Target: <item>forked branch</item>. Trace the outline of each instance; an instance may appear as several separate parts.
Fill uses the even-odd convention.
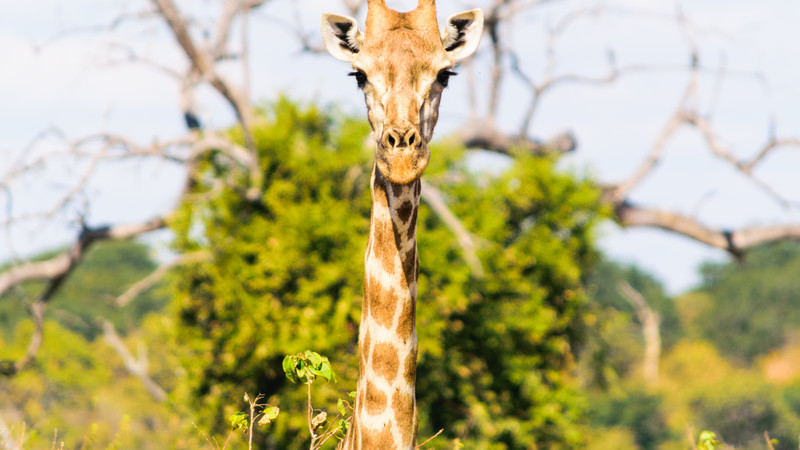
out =
[[[107,320],[103,322],[104,338],[107,343],[113,348],[123,361],[127,370],[133,375],[140,379],[152,397],[158,402],[162,402],[166,399],[167,393],[149,376],[149,364],[145,347],[141,343],[138,354],[138,358],[133,356],[123,341],[116,332],[112,324]]]

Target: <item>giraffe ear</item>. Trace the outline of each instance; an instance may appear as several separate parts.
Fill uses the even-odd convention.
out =
[[[348,62],[352,62],[355,56],[359,51],[363,43],[363,35],[358,29],[357,23],[355,19],[349,17],[333,14],[322,14],[321,25],[321,32],[324,44],[328,52],[337,59]]]
[[[482,35],[484,18],[482,10],[478,9],[475,9],[453,15],[447,19],[447,23],[441,34],[442,41],[446,51],[450,54],[453,59],[457,62],[470,56],[477,48]]]

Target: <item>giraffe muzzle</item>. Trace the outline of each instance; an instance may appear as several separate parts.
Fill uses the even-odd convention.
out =
[[[423,140],[417,128],[400,129],[387,127],[380,140],[376,153],[376,160],[378,168],[384,176],[394,183],[401,184],[407,184],[419,178],[428,164],[430,155],[427,144]]]

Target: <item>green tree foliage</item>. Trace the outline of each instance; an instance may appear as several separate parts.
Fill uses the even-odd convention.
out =
[[[626,282],[642,296],[649,307],[659,314],[661,342],[662,350],[667,349],[683,336],[683,331],[674,302],[665,292],[662,284],[650,275],[635,266],[623,265],[602,257],[587,273],[585,285],[590,300],[588,312],[585,317],[587,323],[588,341],[581,359],[581,372],[583,384],[588,388],[597,387],[605,389],[616,382],[634,374],[635,370],[641,368],[644,357],[644,338],[642,332],[642,324],[633,306],[619,291],[619,282]]]
[[[209,250],[213,258],[177,269],[173,282],[176,343],[180,343],[185,371],[175,399],[190,406],[202,425],[222,433],[233,410],[228,406],[245,391],[264,393],[270,404],[280,403],[282,414],[266,441],[267,447],[294,448],[304,443],[304,391],[286,382],[280,369],[283,356],[312,348],[330,357],[340,382],[319,387],[313,404],[332,408],[337,398],[355,389],[357,330],[363,280],[363,257],[369,225],[369,180],[373,150],[364,145],[368,129],[362,120],[332,118],[334,113],[281,100],[265,112],[254,132],[265,181],[259,201],[249,201],[242,194],[248,180],[231,169],[221,154],[198,161],[202,169],[194,189],[172,223],[177,251]],[[459,438],[469,448],[526,448],[536,441],[541,447],[575,445],[582,439],[576,423],[581,412],[579,395],[572,389],[568,374],[574,349],[581,335],[581,310],[585,297],[580,283],[583,270],[593,258],[592,228],[601,216],[597,191],[588,183],[554,170],[555,159],[517,156],[508,172],[496,178],[467,172],[463,165],[463,150],[446,142],[434,146],[427,179],[441,188],[453,210],[478,237],[486,276],[480,280],[471,273],[450,230],[422,204],[418,234],[421,265],[418,302],[420,436],[432,435],[441,426],[449,438]]]
[[[149,289],[137,296],[136,300],[123,308],[116,306],[113,300],[124,292],[128,287],[151,273],[158,266],[150,254],[150,250],[146,245],[133,241],[100,242],[92,247],[82,262],[48,303],[48,316],[56,320],[64,327],[92,340],[102,331],[97,322],[98,318],[111,321],[119,331],[136,330],[146,313],[163,310],[170,298],[157,288]],[[7,338],[19,322],[27,320],[29,316],[27,309],[30,303],[45,287],[43,283],[31,282],[23,285],[20,289],[11,291],[0,298],[0,329],[6,332]],[[52,257],[56,252],[39,255],[35,260],[43,260]]]
[[[651,275],[636,266],[620,264],[603,258],[599,263],[593,266],[589,273],[586,283],[588,291],[593,303],[603,308],[608,307],[627,313],[633,320],[639,322],[633,307],[618,290],[618,282],[627,282],[634,289],[642,295],[649,307],[658,313],[660,317],[662,346],[667,349],[673,345],[683,334],[673,299],[666,293],[663,285]]]
[[[662,406],[663,398],[658,394],[650,393],[635,385],[623,390],[615,390],[604,396],[591,396],[590,419],[593,426],[599,426],[605,428],[622,427],[632,430],[637,447],[644,449],[655,449],[664,442],[675,437],[667,424],[667,418]]]
[[[800,327],[800,243],[792,242],[764,246],[749,252],[745,260],[716,264],[707,264],[702,267],[703,283],[699,291],[711,296],[711,306],[704,309],[697,319],[702,325],[702,335],[716,346],[723,354],[749,362],[775,348],[781,347],[792,332]]]
[[[166,353],[155,332],[162,328],[161,319],[148,312],[162,310],[168,298],[157,288],[148,291],[125,308],[114,307],[111,301],[131,284],[149,274],[156,266],[146,245],[131,241],[102,243],[91,249],[83,263],[51,301],[45,316],[44,341],[35,361],[29,368],[11,377],[0,377],[0,414],[19,434],[25,422],[25,448],[37,449],[50,448],[56,432],[59,442],[65,442],[65,448],[167,448],[170,444],[177,448],[191,448],[184,438],[174,435],[181,421],[166,404],[159,403],[152,398],[138,378],[129,374],[120,357],[102,338],[101,320],[115,321],[119,331],[129,331],[126,344],[134,355],[138,344],[144,343],[149,349],[150,374],[168,390],[174,369],[164,357]],[[25,314],[24,304],[41,291],[41,283],[27,283],[20,289],[0,299],[0,311],[4,311],[0,324],[0,360],[15,360],[25,353],[34,326]]]
[[[759,370],[738,367],[725,360],[709,342],[693,342],[679,342],[663,360],[664,383],[661,388],[665,398],[663,407],[672,415],[671,421],[676,429],[683,424],[690,424],[697,430],[707,429],[715,431],[723,442],[736,448],[764,449],[764,431],[781,442],[781,448],[797,448],[797,431],[800,427],[800,418],[780,389],[767,381]]]

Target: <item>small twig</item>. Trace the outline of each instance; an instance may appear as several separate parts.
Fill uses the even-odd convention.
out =
[[[228,435],[221,449],[224,450],[226,449],[229,442],[235,431],[231,430]],[[215,442],[216,444],[216,440],[215,438]]]
[[[200,430],[198,426],[194,423],[192,423],[193,426],[200,434],[206,441],[212,449],[217,449],[220,447],[217,445],[215,446],[204,432]]]
[[[16,448],[19,449],[23,449],[22,445],[25,439],[26,425],[24,421],[22,424],[22,429],[21,434],[16,444]]]
[[[769,436],[768,431],[764,431],[764,436],[765,440],[768,450],[775,450],[775,449]]]
[[[0,441],[0,449],[7,450],[15,450],[14,447],[11,447],[12,443],[8,442],[12,439],[11,431],[5,421],[0,416],[0,437],[2,437],[2,441]]]
[[[179,256],[174,260],[164,264],[158,268],[153,272],[144,278],[131,285],[126,291],[114,300],[117,307],[123,307],[132,301],[143,292],[150,288],[163,278],[173,267],[192,262],[199,261],[210,257],[210,253],[203,251],[199,251]]]
[[[310,378],[307,383],[308,399],[308,406],[307,419],[310,433],[311,437],[311,444],[310,449],[314,450],[315,446],[316,436],[312,422],[312,414],[313,412],[311,398],[311,384]]]
[[[698,450],[697,445],[694,438],[694,430],[692,426],[691,425],[687,425],[687,436],[690,442],[691,446],[693,450]]]
[[[423,446],[434,439],[444,431],[444,429],[440,429],[438,432],[428,439],[415,447],[415,449],[421,448]]]

